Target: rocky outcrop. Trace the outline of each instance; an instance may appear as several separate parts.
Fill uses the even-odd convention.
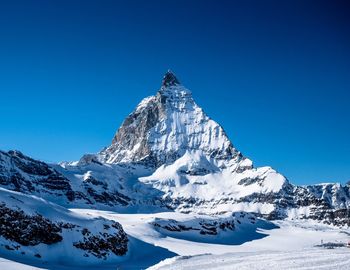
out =
[[[8,189],[29,194],[36,194],[44,195],[45,193],[57,197],[64,197],[70,201],[73,191],[68,179],[47,164],[24,155],[18,151],[12,151],[6,152],[0,151],[0,186],[4,187]]]
[[[61,235],[62,227],[68,224],[60,224],[54,223],[40,215],[29,215],[25,214],[22,210],[14,210],[7,207],[5,203],[0,203],[0,236],[4,237],[4,238],[25,246],[34,246],[42,243],[48,245],[53,244],[59,242],[63,239]]]
[[[235,228],[235,219],[227,219],[209,220],[201,219],[195,222],[194,221],[190,222],[182,222],[174,220],[168,220],[156,219],[152,224],[154,227],[159,228],[173,232],[196,231],[202,235],[217,235],[219,231],[233,231]],[[252,222],[255,223],[255,218],[252,216]]]
[[[106,259],[110,252],[114,253],[115,255],[120,256],[125,255],[128,249],[128,239],[120,224],[116,223],[109,225],[105,225],[105,229],[109,229],[111,225],[115,229],[119,232],[116,234],[112,234],[105,232],[101,232],[94,234],[87,229],[82,229],[83,240],[76,242],[73,244],[75,247],[86,251],[85,256],[89,256],[87,255],[90,254],[98,258]]]
[[[77,215],[64,208],[53,203],[48,202],[35,196],[26,195],[0,188],[0,250],[4,248],[15,255],[21,254],[22,258],[29,257],[31,260],[33,256],[39,259],[54,259],[59,260],[64,257],[69,262],[69,258],[81,258],[90,256],[100,259],[106,259],[112,257],[117,258],[125,254],[128,250],[128,238],[122,227],[118,222],[99,218],[84,217],[81,215]]]
[[[178,85],[180,84],[179,80],[177,79],[175,75],[172,71],[168,70],[165,74],[162,81],[162,87],[166,88],[167,87]]]
[[[257,217],[250,213],[240,212],[236,212],[229,215],[215,217],[199,215],[201,216],[186,215],[177,217],[179,220],[172,219],[156,218],[150,223],[160,234],[174,238],[178,238],[193,241],[222,244],[240,244],[244,242],[262,238],[267,235],[259,232],[261,230],[268,230],[278,228],[275,224]]]

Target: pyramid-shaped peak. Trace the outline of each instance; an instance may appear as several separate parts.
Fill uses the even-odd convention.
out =
[[[162,87],[167,87],[177,85],[181,84],[180,83],[178,79],[177,79],[174,73],[170,70],[168,70],[165,74],[162,81]]]
[[[103,150],[98,155],[98,161],[109,163],[144,162],[153,166],[159,166],[165,164],[170,164],[181,157],[187,152],[199,151],[218,164],[235,159],[236,161],[241,159],[239,152],[235,149],[222,128],[219,124],[209,118],[199,106],[195,103],[190,90],[181,85],[173,72],[169,70],[165,73],[161,87],[155,95],[146,98],[141,101],[133,112],[126,118],[114,137],[110,146]]]

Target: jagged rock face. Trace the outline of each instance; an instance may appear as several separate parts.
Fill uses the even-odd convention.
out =
[[[350,190],[348,186],[343,186],[339,184],[329,184],[323,184],[311,185],[304,187],[295,187],[293,197],[297,208],[305,208],[309,211],[301,215],[302,218],[307,218],[320,221],[337,226],[350,226]]]
[[[73,193],[69,180],[45,163],[28,157],[18,151],[0,152],[0,185],[8,189],[32,194],[40,194],[42,193],[51,194],[58,197],[63,196],[69,199]]]
[[[173,73],[168,72],[164,77],[161,89],[155,95],[144,99],[137,107],[134,112],[129,115],[117,132],[112,142],[111,146],[104,150],[98,155],[100,160],[107,163],[136,162],[143,161],[158,167],[163,164],[169,164],[181,157],[188,151],[195,150],[200,150],[207,156],[213,159],[222,165],[221,161],[225,161],[235,159],[237,163],[242,159],[240,153],[234,148],[221,127],[214,121],[210,119],[194,101],[191,92],[181,85]]]
[[[0,151],[0,186],[10,190],[21,192],[27,194],[32,194],[64,205],[71,204],[93,205],[98,204],[113,206],[120,205],[125,206],[129,204],[131,199],[115,188],[111,188],[108,184],[93,177],[90,171],[83,175],[83,181],[80,179],[70,178],[63,173],[66,171],[59,166],[54,167],[47,164],[24,155],[18,151],[14,151],[4,152]],[[94,159],[95,155],[87,155],[85,163],[89,164],[93,163],[99,165],[103,165]]]
[[[164,76],[162,82],[162,87],[165,88],[171,86],[175,86],[180,84],[179,80],[176,77],[169,69]]]

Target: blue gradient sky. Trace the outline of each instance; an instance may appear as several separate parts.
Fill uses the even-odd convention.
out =
[[[46,161],[76,160],[84,153],[97,151],[109,144],[117,128],[142,98],[156,92],[164,72],[170,67],[192,92],[198,104],[214,119],[222,124],[235,146],[259,165],[271,165],[289,178],[292,182],[300,184],[335,181],[344,183],[350,179],[350,16],[349,1],[183,1],[14,1],[0,2],[0,150],[18,149],[27,154]]]

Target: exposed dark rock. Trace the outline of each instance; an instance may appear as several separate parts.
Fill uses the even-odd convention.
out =
[[[104,182],[100,181],[95,178],[91,176],[89,176],[83,181],[86,183],[87,183],[97,186],[101,186],[105,189],[107,189],[108,185]]]
[[[27,246],[33,246],[37,245],[41,243],[46,244],[53,244],[62,241],[62,237],[60,234],[62,231],[61,227],[40,215],[26,215],[23,211],[19,210],[15,210],[8,208],[3,202],[0,206],[0,235],[5,238],[9,240],[14,241],[22,245]]]
[[[112,142],[111,146],[102,152],[106,160],[110,159],[115,153],[121,153],[116,156],[112,159],[117,162],[123,160],[124,156],[123,151],[127,151],[129,149],[133,149],[137,145],[139,145],[138,150],[131,161],[138,161],[144,159],[148,159],[143,162],[150,162],[149,159],[153,159],[149,155],[151,154],[149,146],[146,139],[148,131],[155,126],[158,121],[160,116],[163,109],[161,103],[154,100],[150,100],[147,107],[141,110],[138,110],[129,115],[124,121],[122,125],[118,130]]]
[[[94,235],[87,229],[82,229],[82,235],[84,236],[84,240],[72,244],[77,248],[84,250],[88,253],[98,258],[106,259],[111,251],[113,253],[118,256],[125,255],[128,249],[128,239],[120,224],[116,223],[113,223],[112,227],[116,228],[119,232],[116,234],[112,234],[105,232],[100,232]]]
[[[43,162],[36,160],[24,155],[20,152],[15,150],[13,152],[13,150],[8,152],[8,153],[12,158],[12,162],[20,169],[24,172],[28,174],[43,176],[47,176],[51,174],[52,172],[47,164]]]
[[[162,85],[163,87],[167,87],[176,85],[180,84],[179,80],[177,79],[175,75],[172,71],[168,70],[164,76],[162,81]]]
[[[224,219],[224,218],[216,220],[211,220],[201,219],[197,221],[191,222],[182,222],[171,219],[168,220],[158,219],[151,223],[154,227],[164,229],[168,231],[174,232],[193,231],[197,231],[203,235],[217,235],[221,231],[233,231],[235,228],[235,219],[231,218]],[[240,220],[236,220],[237,222]]]
[[[87,192],[96,202],[101,203],[112,206],[119,205],[125,206],[128,205],[131,199],[125,195],[116,191],[112,191],[106,192],[108,191],[103,191],[102,193],[98,193],[97,191],[90,187],[86,188]]]

